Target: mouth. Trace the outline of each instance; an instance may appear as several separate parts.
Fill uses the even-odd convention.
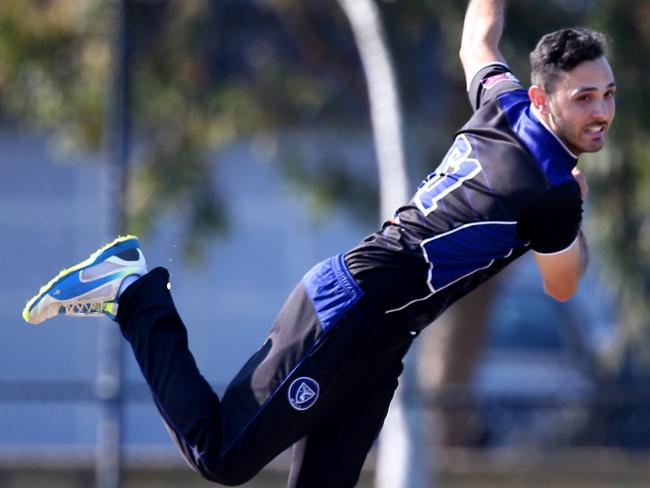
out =
[[[589,126],[585,129],[585,133],[590,135],[597,136],[602,136],[606,133],[607,125],[605,124],[596,124],[598,125],[593,125]]]

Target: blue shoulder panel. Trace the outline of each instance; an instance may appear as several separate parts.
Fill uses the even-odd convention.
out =
[[[543,125],[531,111],[528,95],[525,90],[515,90],[498,95],[498,99],[507,116],[510,126],[514,132],[533,156],[538,165],[553,186],[572,179],[571,170],[575,167],[577,160],[548,128]]]

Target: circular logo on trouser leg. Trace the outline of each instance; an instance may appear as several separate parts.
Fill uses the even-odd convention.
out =
[[[289,387],[288,394],[289,402],[294,409],[302,411],[311,407],[317,400],[319,393],[319,386],[317,382],[311,378],[307,377],[299,377],[293,381]]]

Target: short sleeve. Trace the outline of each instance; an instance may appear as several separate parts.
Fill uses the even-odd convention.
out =
[[[530,204],[523,212],[518,222],[517,229],[520,236],[529,241],[533,250],[542,254],[551,254],[563,251],[572,245],[578,235],[582,218],[582,202],[579,185],[574,181],[569,181],[552,187]]]
[[[493,99],[498,95],[507,91],[523,88],[522,84],[515,76],[507,65],[498,62],[494,62],[487,65],[480,69],[472,79],[468,88],[468,97],[474,111],[478,110],[484,104]]]

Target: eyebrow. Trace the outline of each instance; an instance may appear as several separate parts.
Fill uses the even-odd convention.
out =
[[[571,95],[573,96],[588,92],[598,91],[598,87],[588,86],[586,87],[582,87],[574,91]],[[614,82],[610,82],[606,87],[606,89],[616,88],[616,83]]]

